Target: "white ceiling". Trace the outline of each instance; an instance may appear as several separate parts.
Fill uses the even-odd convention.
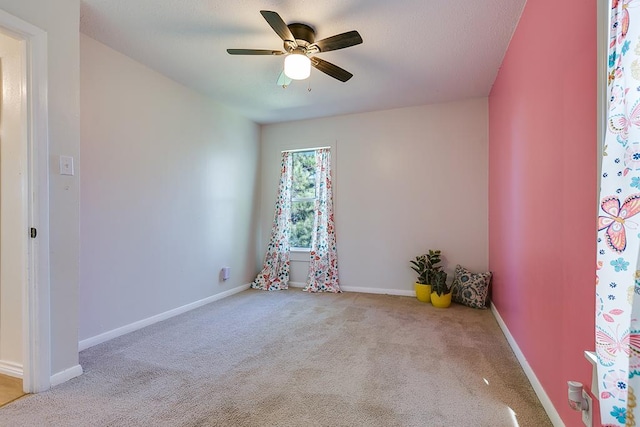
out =
[[[231,0],[81,0],[81,32],[133,58],[259,123],[269,123],[444,102],[488,95],[526,0]],[[226,48],[282,49],[282,42],[260,14],[260,10],[277,11],[286,23],[301,22],[315,27],[317,40],[356,29],[364,40],[363,44],[332,52],[320,53],[319,57],[350,71],[355,76],[345,84],[313,69],[309,80],[293,82],[286,90],[275,84],[282,69],[283,56],[232,56],[226,53]]]

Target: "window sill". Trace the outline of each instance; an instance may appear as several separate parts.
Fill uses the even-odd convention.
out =
[[[291,249],[290,252],[290,261],[293,262],[309,262],[310,253],[310,249],[299,248],[295,248],[297,249]]]

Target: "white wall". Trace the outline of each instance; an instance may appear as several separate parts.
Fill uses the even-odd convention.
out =
[[[100,43],[81,34],[81,95],[82,109],[81,132],[83,167],[81,197],[80,340],[87,339],[250,282],[255,274],[255,208],[257,200],[256,186],[259,150],[259,126]],[[223,283],[218,277],[222,266],[231,266],[231,279]]]
[[[333,146],[335,215],[341,285],[347,288],[368,288],[373,291],[411,294],[415,276],[409,265],[409,260],[431,248],[443,250],[445,268],[451,273],[457,262],[473,270],[486,270],[488,262],[488,121],[487,100],[483,98],[459,102],[267,125],[262,127],[260,240],[257,261],[261,265],[268,241],[273,213],[282,150],[323,146]],[[306,264],[293,262],[291,280],[295,282],[306,281]]]
[[[55,374],[78,365],[78,321],[77,316],[78,298],[79,195],[78,176],[61,176],[57,174],[57,160],[59,155],[69,155],[78,160],[79,152],[79,26],[80,0],[59,0],[53,1],[31,0],[0,0],[0,9],[46,31],[48,36],[48,111],[50,170],[49,206],[50,216],[50,253],[51,371]]]

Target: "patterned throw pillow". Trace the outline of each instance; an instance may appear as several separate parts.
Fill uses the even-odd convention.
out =
[[[488,290],[492,275],[492,272],[477,273],[473,273],[458,264],[455,269],[455,274],[452,286],[452,297],[453,301],[474,308],[485,309]]]

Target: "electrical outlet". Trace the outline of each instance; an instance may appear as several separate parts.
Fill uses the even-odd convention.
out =
[[[582,392],[583,400],[587,402],[588,407],[582,410],[582,420],[586,427],[592,427],[593,401],[590,395],[584,390]]]

